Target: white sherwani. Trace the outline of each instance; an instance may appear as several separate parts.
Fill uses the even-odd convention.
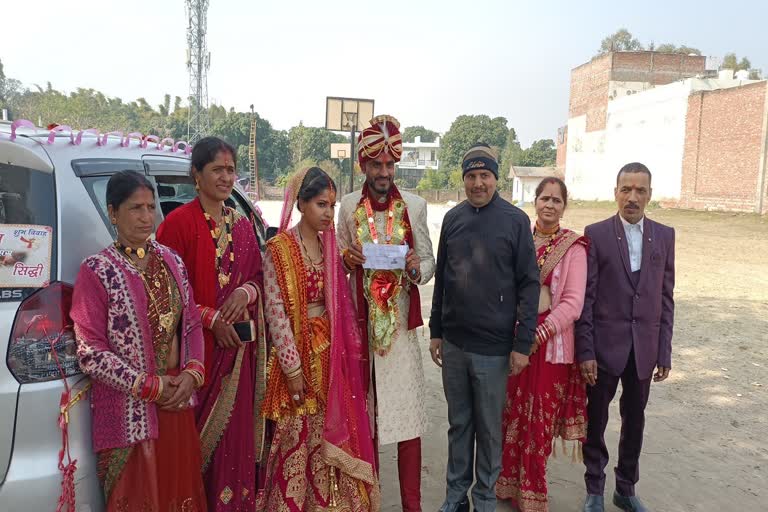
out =
[[[372,351],[371,358],[375,374],[378,437],[381,444],[388,444],[413,439],[421,436],[427,431],[427,417],[425,407],[425,384],[420,345],[428,342],[424,329],[407,330],[407,325],[410,301],[410,293],[406,285],[399,296],[399,323],[396,337],[387,355],[381,356]],[[423,285],[431,279],[435,270],[435,261],[427,221],[427,204],[423,198],[406,192],[401,192],[410,220],[416,252],[420,259],[421,278],[418,284]],[[342,198],[337,229],[339,249],[344,250],[356,241],[356,226],[354,213],[361,198],[361,191],[356,191]],[[385,233],[387,212],[374,212],[376,230],[380,233]],[[353,297],[357,297],[356,271],[349,276]]]

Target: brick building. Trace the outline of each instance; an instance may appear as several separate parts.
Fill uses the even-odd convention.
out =
[[[768,82],[761,81],[737,88],[712,91],[699,91],[689,96],[682,170],[682,189],[678,206],[686,208],[749,211],[768,213],[768,189],[766,181],[766,152],[768,121]]]
[[[574,198],[612,200],[616,173],[623,164],[632,161],[643,161],[654,173],[654,198],[666,205],[693,208],[766,212],[766,127],[768,123],[767,82],[734,79],[732,72],[707,71],[707,57],[641,52],[614,52],[596,58],[572,71],[571,94],[568,125],[558,131],[557,166],[565,171],[566,180]]]

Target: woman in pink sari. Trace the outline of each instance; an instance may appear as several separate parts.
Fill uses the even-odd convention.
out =
[[[197,185],[198,198],[172,212],[158,229],[157,240],[178,252],[187,267],[204,329],[205,345],[206,385],[200,390],[196,418],[201,444],[203,472],[209,511],[253,511],[260,487],[258,470],[261,465],[264,441],[264,424],[258,413],[263,396],[266,373],[266,349],[261,307],[262,271],[260,250],[251,221],[223,204],[231,195],[236,175],[235,151],[230,145],[215,137],[206,137],[197,143],[192,151],[191,173]]]
[[[541,289],[537,330],[529,364],[519,375],[509,377],[506,404],[503,417],[503,436],[502,469],[495,488],[499,499],[509,499],[520,512],[548,512],[548,503],[546,469],[548,457],[554,452],[553,440],[558,437],[564,441],[574,441],[573,458],[577,456],[586,433],[586,387],[574,358],[574,322],[579,318],[583,306],[587,273],[587,238],[559,225],[567,203],[567,188],[559,178],[544,178],[537,188],[535,206],[537,216],[533,231],[540,273]]]
[[[341,263],[333,227],[336,189],[330,177],[319,168],[311,168],[294,176],[287,188],[279,234],[268,242],[265,260],[265,300],[273,347],[269,362],[267,391],[262,410],[264,415],[275,422],[275,432],[266,468],[267,483],[261,506],[266,511],[291,511],[340,510],[352,512],[377,511],[380,507],[380,490],[374,462],[374,448],[362,379],[366,365],[349,289]],[[292,208],[297,201],[302,217],[297,226],[289,229]]]
[[[91,377],[92,432],[94,449],[98,457],[98,474],[104,493],[107,511],[205,512],[206,502],[200,470],[200,448],[192,406],[196,403],[198,388],[204,383],[203,335],[187,272],[181,260],[169,248],[148,239],[154,230],[156,200],[153,186],[143,175],[130,170],[113,174],[108,183],[106,201],[110,218],[117,235],[115,243],[83,261],[75,284],[71,313],[76,335],[81,369]]]

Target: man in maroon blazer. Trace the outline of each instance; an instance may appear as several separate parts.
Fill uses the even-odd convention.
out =
[[[583,447],[587,496],[583,512],[604,512],[605,471],[609,458],[604,438],[610,406],[620,380],[622,384],[620,407],[622,422],[618,464],[615,469],[616,486],[612,502],[624,511],[643,512],[648,511],[635,495],[635,485],[639,479],[639,458],[643,441],[644,415],[651,383],[664,381],[670,373],[674,309],[674,256],[675,234],[673,229],[644,217],[644,211],[651,198],[651,172],[642,163],[629,163],[618,172],[615,194],[619,214],[587,227],[584,234],[591,239],[588,261],[588,279],[582,316],[576,325],[576,354],[583,375],[588,384],[588,422],[587,439]]]

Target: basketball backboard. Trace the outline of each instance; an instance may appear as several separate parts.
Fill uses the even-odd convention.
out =
[[[330,158],[342,160],[348,158],[350,150],[350,143],[331,143],[330,148]]]
[[[374,116],[374,100],[370,99],[327,97],[326,106],[326,129],[333,131],[344,131],[346,132],[354,130],[360,132],[369,126],[369,122]]]

